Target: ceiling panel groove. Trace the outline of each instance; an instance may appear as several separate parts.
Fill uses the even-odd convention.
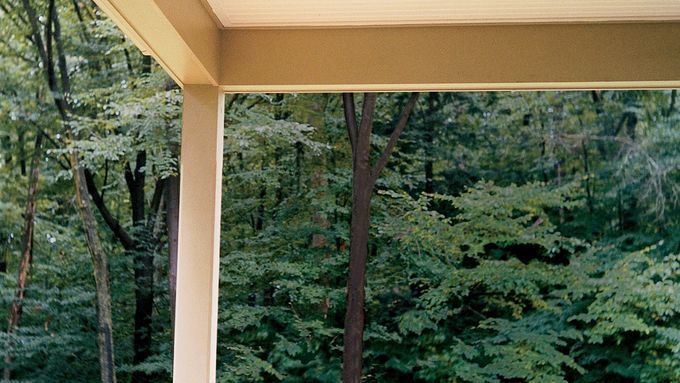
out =
[[[263,27],[298,27],[311,26],[320,27],[438,24],[554,22],[680,20],[680,0],[488,0],[246,0],[204,0],[224,28]]]

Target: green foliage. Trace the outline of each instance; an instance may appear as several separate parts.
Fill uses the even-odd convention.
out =
[[[678,255],[665,255],[659,251],[656,244],[629,254],[605,267],[602,277],[594,278],[590,277],[582,281],[586,288],[589,303],[581,312],[570,317],[570,321],[582,324],[585,342],[580,346],[584,365],[599,366],[584,377],[584,381],[599,381],[611,373],[646,382],[666,382],[680,379],[679,340],[678,324],[680,320],[680,259]],[[602,345],[616,345],[607,349]]]
[[[521,92],[439,93],[423,94],[374,195],[367,281],[364,372],[365,382],[642,382],[667,383],[680,381],[680,214],[678,203],[680,172],[680,118],[673,93],[666,91],[595,91],[591,92]],[[22,318],[16,333],[0,333],[0,369],[5,367],[4,356],[12,355],[13,380],[29,382],[89,382],[98,380],[95,297],[91,265],[73,196],[66,154],[77,148],[113,218],[142,245],[127,252],[99,213],[99,231],[110,259],[116,362],[119,382],[130,382],[133,372],[145,371],[154,382],[170,381],[172,357],[164,208],[149,233],[133,225],[128,178],[133,168],[143,172],[147,206],[157,185],[178,173],[181,93],[157,65],[149,63],[89,1],[56,1],[61,20],[73,93],[68,95],[50,94],[30,40],[21,2],[5,1],[0,16],[0,298],[0,322],[5,323],[15,291],[28,183],[27,173],[35,136],[41,131],[47,138],[41,162],[33,258]],[[340,378],[351,199],[351,161],[340,98],[336,95],[252,95],[227,95],[219,300],[218,382],[338,382]],[[146,251],[153,257],[154,299],[151,358],[134,364],[133,350],[136,255]],[[384,147],[405,94],[380,95],[372,144],[374,156]],[[76,140],[68,141],[52,98],[69,97]],[[47,1],[32,1],[40,15],[47,11]]]

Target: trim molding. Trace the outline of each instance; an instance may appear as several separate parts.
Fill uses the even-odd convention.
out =
[[[680,88],[680,21],[537,24],[354,27],[347,28],[245,29],[220,29],[203,0],[94,0],[142,51],[154,57],[179,85],[212,85],[233,93],[266,92],[421,91],[606,89]]]
[[[325,92],[354,91],[414,91],[577,89],[596,88],[656,88],[677,87],[680,83],[680,22],[654,23],[554,24],[349,28],[295,29],[228,29],[222,31],[222,47],[220,87],[229,92]]]
[[[192,84],[218,85],[219,71],[220,31],[200,0],[94,0],[101,8],[144,53],[152,56],[180,86]]]

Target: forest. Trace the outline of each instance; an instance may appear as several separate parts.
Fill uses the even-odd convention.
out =
[[[549,92],[464,92],[408,94],[226,94],[217,365],[217,382],[347,382],[349,361],[362,382],[611,382],[680,383],[680,117],[676,90],[593,90]],[[90,0],[0,0],[0,358],[1,382],[171,382],[177,238],[182,91],[151,58],[143,55]],[[353,263],[356,250],[363,253],[363,265]],[[359,242],[361,224],[368,234]]]

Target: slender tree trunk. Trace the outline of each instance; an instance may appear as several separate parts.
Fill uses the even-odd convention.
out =
[[[590,213],[592,214],[594,212],[593,193],[591,185],[590,165],[589,160],[588,150],[585,139],[581,139],[581,147],[583,156],[584,170],[586,178],[585,181],[587,201],[587,205]]]
[[[357,159],[353,161],[352,194],[352,211],[350,235],[350,254],[349,273],[347,287],[347,303],[345,321],[343,367],[343,383],[357,383],[361,381],[362,369],[363,337],[364,327],[365,279],[370,222],[370,208],[371,196],[373,188],[370,184],[370,168],[367,163],[368,157],[368,148],[356,150]]]
[[[25,133],[25,129],[20,129],[17,138],[17,142],[19,154],[19,160],[21,175],[26,177],[27,173],[27,165],[25,149],[25,138],[24,140]]]
[[[326,176],[327,166],[325,157],[321,157],[314,164],[314,168],[310,183],[312,189],[317,190],[324,190],[328,183]],[[312,126],[324,126],[324,113],[328,104],[329,96],[325,95],[322,102],[314,102],[311,106],[311,113],[307,114],[305,122]],[[318,233],[314,233],[311,239],[311,248],[321,249],[324,253],[324,260],[329,260],[331,253],[326,234]],[[327,230],[331,225],[329,219],[320,210],[313,214],[312,220],[315,226],[322,230]],[[324,319],[327,319],[331,303],[330,296],[327,295],[320,300],[319,307]],[[330,285],[330,277],[325,274],[320,277],[320,285],[327,289]],[[301,174],[302,169],[298,170]]]
[[[93,271],[96,289],[98,328],[98,340],[101,382],[106,383],[116,383],[114,357],[112,326],[111,299],[109,282],[108,261],[106,254],[103,249],[97,230],[97,224],[91,207],[83,168],[79,163],[78,153],[73,151],[70,157],[74,181],[76,188],[76,200],[85,231],[88,246],[93,262]]]
[[[154,276],[155,272],[154,257],[159,248],[160,217],[162,214],[164,189],[166,184],[165,180],[157,180],[145,225],[143,219],[137,220],[138,238],[134,252],[136,289],[135,330],[133,346],[134,351],[133,364],[138,365],[144,363],[151,354],[152,348],[152,321],[154,297]],[[133,382],[149,382],[153,381],[153,376],[141,371],[135,371],[132,376]],[[140,189],[144,188],[144,176],[135,179]],[[140,201],[144,204],[144,198]]]
[[[0,248],[0,273],[6,273],[7,271],[7,251],[4,245]],[[4,241],[6,237],[3,237],[0,233],[0,241]]]
[[[413,93],[404,108],[385,148],[376,163],[371,168],[370,153],[370,146],[374,112],[377,98],[377,94],[367,93],[364,98],[361,122],[357,124],[353,94],[343,94],[343,103],[349,138],[352,148],[353,173],[352,178],[352,213],[350,231],[350,257],[347,287],[347,299],[343,341],[343,364],[342,379],[344,383],[360,383],[362,374],[363,335],[364,331],[365,280],[370,223],[370,212],[371,198],[375,183],[387,163],[417,101],[418,93]]]
[[[180,187],[180,179],[179,175],[174,175],[168,178],[166,206],[167,212],[166,218],[167,224],[169,266],[168,277],[169,289],[170,309],[172,328],[174,334],[175,314],[176,291],[177,273],[178,236],[179,201]]]
[[[134,230],[134,245],[131,251],[134,264],[135,298],[134,332],[133,341],[133,364],[138,365],[144,362],[151,354],[153,297],[153,251],[150,242],[151,234],[145,223],[145,175],[144,168],[146,164],[146,155],[144,151],[137,152],[135,168],[133,172],[129,164],[126,166],[125,177],[129,192]],[[132,378],[132,383],[148,383],[150,378],[147,374],[141,371],[133,371]]]
[[[98,341],[101,377],[102,383],[116,383],[113,347],[111,308],[111,299],[109,287],[108,260],[100,241],[97,230],[97,224],[90,203],[84,169],[80,164],[78,150],[71,150],[69,156],[76,193],[76,201],[79,213],[84,227],[89,251],[93,262],[93,270],[96,291],[98,326]],[[21,0],[31,29],[30,41],[36,49],[44,68],[48,85],[51,92],[59,97],[54,97],[54,102],[59,112],[68,140],[72,142],[75,138],[70,123],[70,115],[71,111],[68,99],[70,92],[70,80],[66,60],[66,56],[61,38],[61,28],[57,10],[54,0],[49,1],[47,20],[44,27],[45,41],[42,37],[39,19],[29,0]],[[53,49],[56,45],[57,52],[56,61],[53,56]],[[59,71],[59,83],[55,71],[55,64]]]
[[[154,294],[153,285],[153,254],[151,249],[143,242],[134,250],[135,276],[136,285],[135,288],[135,305],[134,326],[133,349],[133,364],[138,365],[144,362],[151,355],[152,333],[152,323],[153,301]],[[143,371],[134,371],[132,375],[132,381],[135,383],[144,383],[149,382],[150,377]]]
[[[428,126],[425,127],[425,135],[426,157],[424,166],[425,178],[425,193],[434,193],[434,180],[433,157],[432,153],[434,149],[434,132],[436,121],[435,119],[436,113],[435,109],[436,93],[429,93],[427,98],[428,104],[428,113],[425,118],[425,122]]]
[[[675,109],[675,105],[677,96],[677,89],[673,89],[671,92],[669,105],[667,109],[664,114],[666,118],[670,117]]]
[[[12,162],[12,152],[11,148],[12,144],[11,140],[11,136],[9,134],[1,138],[1,142],[4,153],[4,157],[3,161],[5,165],[5,166],[10,167]]]
[[[562,167],[561,162],[558,158],[555,163],[557,182],[558,187],[562,187]],[[560,224],[564,224],[565,220],[564,215],[564,210],[563,206],[560,206],[559,211],[559,220]]]
[[[10,309],[7,330],[8,338],[7,351],[11,350],[12,346],[10,339],[16,328],[20,322],[22,314],[22,308],[29,272],[30,265],[32,261],[33,253],[34,228],[36,209],[36,203],[40,171],[40,160],[42,152],[42,145],[43,135],[39,131],[36,136],[33,154],[31,159],[28,192],[25,214],[25,219],[22,246],[22,256],[19,266],[15,296]],[[4,380],[11,380],[11,366],[13,362],[13,357],[8,354],[5,358],[5,368],[3,374]]]

